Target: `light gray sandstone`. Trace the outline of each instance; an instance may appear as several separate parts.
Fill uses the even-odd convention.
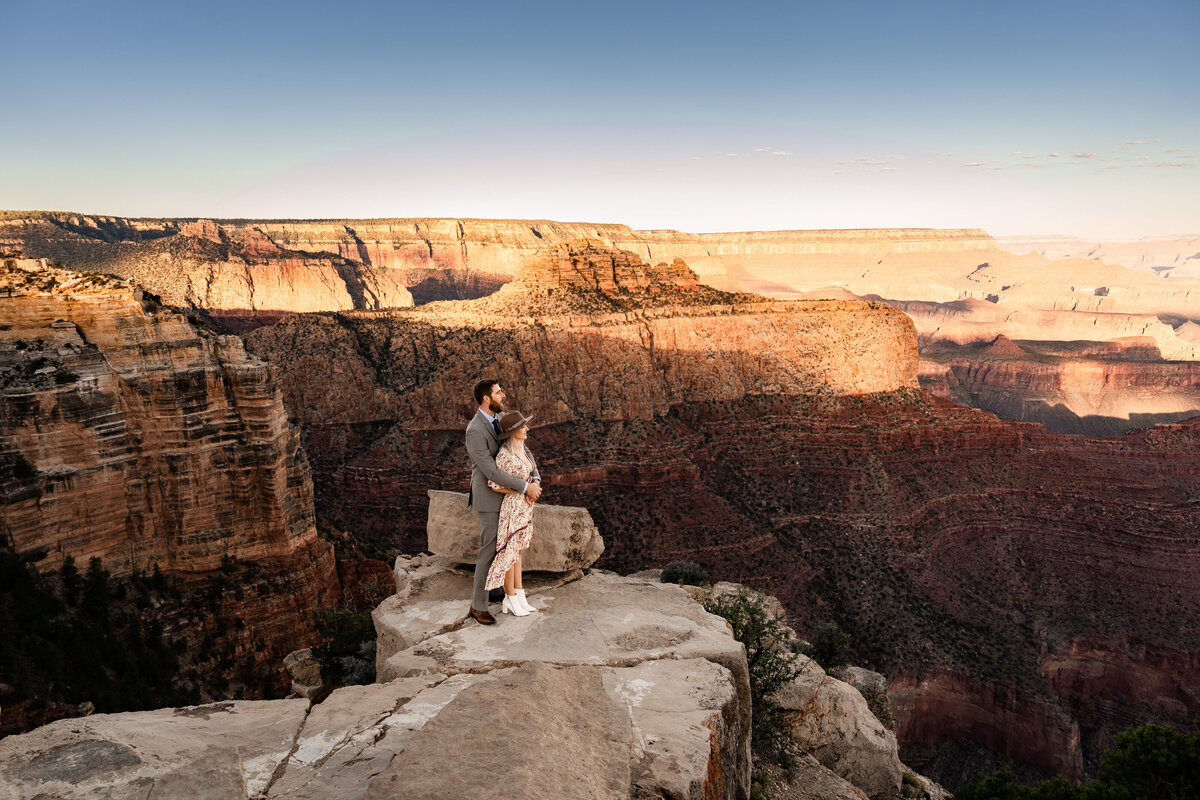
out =
[[[283,660],[284,666],[292,677],[292,692],[305,700],[317,700],[327,689],[322,678],[320,664],[312,653],[312,648],[305,648],[288,654]]]
[[[53,797],[65,800],[103,798],[115,799],[157,797],[240,798],[262,794],[289,755],[308,714],[309,702],[298,699],[273,701],[232,701],[175,709],[95,715],[86,718],[61,720],[19,736],[10,736],[0,741],[0,796],[16,798]]]
[[[769,766],[767,771],[775,781],[772,787],[771,797],[775,800],[871,800],[860,789],[845,779],[820,764],[815,758],[808,754],[803,754],[797,760],[797,764],[790,774],[777,767]]]
[[[774,699],[785,711],[798,744],[827,768],[850,782],[872,798],[891,797],[899,792],[904,767],[900,762],[895,735],[885,728],[870,710],[861,693],[849,684],[828,676],[815,662],[801,656],[805,671],[800,676],[775,694]]]
[[[567,572],[592,566],[604,551],[603,541],[586,508],[537,504],[534,508],[532,524],[533,534],[530,546],[523,555],[524,570],[533,571]],[[463,564],[474,564],[479,551],[479,524],[476,514],[467,506],[467,494],[430,489],[428,493],[430,500],[427,524],[428,547],[431,552]]]
[[[865,696],[872,693],[886,693],[887,687],[887,679],[880,673],[851,665],[839,667],[830,671],[830,675],[849,684],[857,689]]]
[[[411,615],[393,642],[409,637],[417,643],[396,656],[428,645],[453,670],[432,670],[373,685],[340,688],[317,706],[302,700],[244,702],[67,720],[0,742],[0,797],[126,798],[173,797],[357,800],[364,797],[446,798],[503,794],[533,798],[725,797],[746,800],[749,788],[749,698],[743,648],[729,637],[724,621],[706,614],[681,589],[600,572],[563,584],[564,576],[545,576],[547,589],[530,597],[543,612],[526,618],[502,617],[499,625],[462,624],[470,571],[423,559],[401,565],[411,606],[454,602],[455,619],[449,632],[425,631],[425,612]],[[403,614],[403,606],[381,607],[375,619],[383,624]],[[436,669],[439,658],[421,655]]]
[[[386,679],[381,671],[389,655],[407,649],[432,636],[453,630],[466,624],[473,583],[473,566],[465,567],[441,556],[399,556],[394,565],[397,593],[387,598],[373,610],[373,620],[377,635],[377,679],[384,680],[400,677],[402,673],[388,672]],[[564,573],[532,573],[525,577],[524,583],[530,603],[536,606],[543,602],[536,595],[583,577],[582,571],[577,569]],[[499,605],[492,605],[492,610],[499,615]]]

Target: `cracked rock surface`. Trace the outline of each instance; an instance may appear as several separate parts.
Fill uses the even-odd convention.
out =
[[[530,600],[541,612],[521,619],[503,615],[493,627],[463,621],[471,578],[442,560],[397,566],[402,590],[375,611],[383,664],[392,665],[377,684],[339,688],[317,706],[305,700],[243,701],[65,720],[0,741],[0,796],[19,798],[279,798],[446,798],[491,795],[502,785],[507,796],[557,798],[699,797],[748,798],[750,702],[745,654],[720,618],[709,615],[680,588],[607,573],[543,576],[529,586]]]

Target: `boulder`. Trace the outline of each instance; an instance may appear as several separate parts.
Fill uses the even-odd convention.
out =
[[[292,677],[292,692],[307,700],[315,700],[328,690],[322,678],[320,664],[314,656],[311,648],[305,648],[288,654],[284,659],[284,666]]]
[[[532,542],[523,557],[525,571],[567,572],[592,566],[604,551],[603,541],[586,508],[537,504],[534,509]],[[479,550],[479,525],[477,515],[467,506],[467,494],[430,489],[428,493],[430,500],[427,524],[428,548],[434,554],[448,558],[462,564],[474,564]]]
[[[830,677],[812,660],[802,657],[805,668],[801,675],[778,692],[774,698],[785,711],[798,744],[824,766],[845,779],[873,798],[894,796],[899,793],[904,768],[899,759],[896,738],[872,713],[861,693],[848,683]]]
[[[872,694],[886,694],[887,688],[887,679],[880,673],[856,666],[848,665],[833,669],[828,673],[833,677],[854,686],[859,692],[865,696]]]

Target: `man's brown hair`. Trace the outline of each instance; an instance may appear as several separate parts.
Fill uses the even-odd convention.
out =
[[[482,405],[484,397],[490,395],[494,386],[499,382],[497,380],[489,379],[482,379],[474,386],[474,395],[477,405]]]

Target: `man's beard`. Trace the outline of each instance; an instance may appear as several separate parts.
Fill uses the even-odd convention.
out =
[[[494,415],[502,413],[506,410],[503,404],[503,402],[494,397],[490,397],[490,409],[493,414]]]

